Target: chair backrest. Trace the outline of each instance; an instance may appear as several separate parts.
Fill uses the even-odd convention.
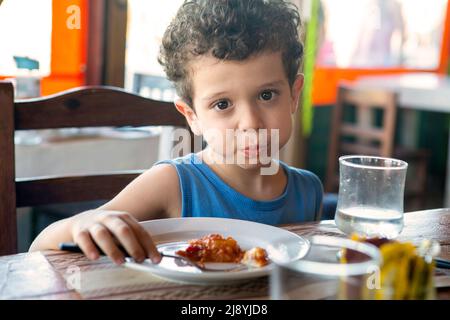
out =
[[[349,84],[340,84],[338,88],[337,101],[333,112],[329,145],[327,169],[325,189],[326,192],[336,192],[338,185],[338,158],[343,155],[355,154],[364,155],[372,155],[386,157],[391,157],[393,152],[396,118],[396,113],[397,97],[395,93],[382,90],[364,89],[353,87]]]
[[[124,91],[118,88],[102,86],[77,88],[54,95],[41,98],[14,101],[14,88],[10,82],[0,81],[0,242],[0,255],[17,253],[17,225],[16,208],[49,204],[111,199],[142,171],[130,171],[84,176],[47,177],[16,179],[15,174],[15,153],[14,136],[15,130],[25,130],[82,127],[148,126],[177,126],[186,127],[186,122],[184,118],[175,108],[172,103],[152,100]]]

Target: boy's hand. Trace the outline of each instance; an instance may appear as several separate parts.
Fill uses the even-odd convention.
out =
[[[144,261],[147,257],[151,259],[153,263],[160,263],[161,257],[149,234],[142,227],[134,217],[125,212],[118,211],[90,210],[71,218],[74,220],[71,230],[73,240],[82,250],[89,259],[94,260],[98,258],[100,253],[96,245],[117,264],[124,264],[125,259],[124,255],[119,248],[119,244],[138,262]]]

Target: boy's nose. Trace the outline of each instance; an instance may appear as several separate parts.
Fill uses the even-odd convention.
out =
[[[262,128],[263,128],[262,119],[259,110],[254,106],[250,106],[250,105],[241,109],[242,111],[239,115],[239,129],[244,131],[252,129],[256,130]]]

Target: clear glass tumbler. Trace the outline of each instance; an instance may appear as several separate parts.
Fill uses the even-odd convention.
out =
[[[270,276],[270,298],[276,300],[329,300],[344,299],[361,300],[374,299],[377,291],[376,283],[381,259],[379,250],[372,245],[348,239],[328,236],[314,236],[308,239],[311,244],[310,249],[306,256],[300,259],[283,258],[288,252],[292,254],[293,250],[284,250],[280,247],[278,248],[279,254],[272,253],[272,259],[275,264]],[[358,260],[344,263],[339,258],[343,250],[352,250],[353,254],[358,254]]]
[[[395,238],[399,235],[403,228],[403,215],[404,193],[406,174],[408,163],[396,159],[368,156],[357,156],[344,156],[339,158],[340,172],[338,201],[335,218],[335,223],[340,230],[347,234],[357,234],[364,237],[371,237]]]

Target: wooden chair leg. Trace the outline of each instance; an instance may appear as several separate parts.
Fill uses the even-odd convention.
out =
[[[418,161],[418,168],[417,172],[418,176],[418,182],[420,183],[419,194],[420,192],[419,201],[422,209],[426,209],[425,206],[426,206],[427,190],[427,176],[428,158],[423,158]]]

